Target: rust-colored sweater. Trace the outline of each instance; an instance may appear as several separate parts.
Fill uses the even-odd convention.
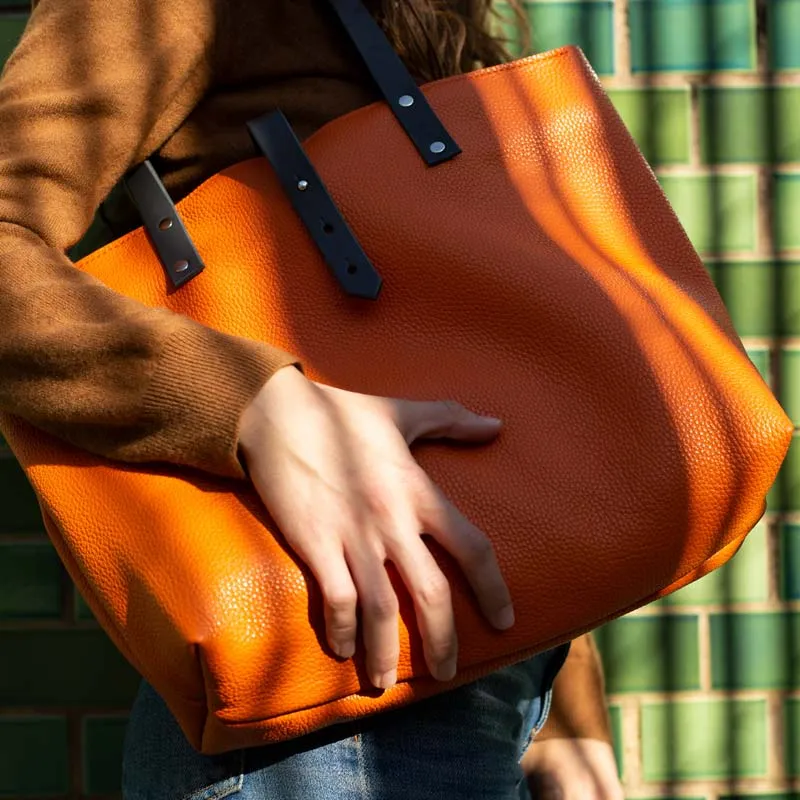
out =
[[[295,361],[291,355],[259,343],[224,335],[165,310],[153,310],[115,293],[75,268],[64,253],[85,234],[99,205],[128,169],[150,156],[176,201],[221,168],[255,155],[244,123],[280,106],[303,138],[328,121],[377,98],[360,59],[323,0],[38,0],[20,44],[4,68],[0,88],[0,408],[90,451],[117,460],[172,462],[231,477],[243,475],[236,456],[239,415],[274,371]]]

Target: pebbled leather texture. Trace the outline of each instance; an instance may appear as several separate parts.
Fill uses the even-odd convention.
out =
[[[402,652],[398,686],[382,694],[369,688],[360,656],[341,664],[325,648],[320,595],[307,571],[293,558],[249,485],[175,469],[134,467],[103,461],[6,416],[1,427],[38,493],[49,532],[71,575],[115,644],[166,699],[193,746],[210,753],[286,739],[329,724],[411,702],[566,640],[687,583],[728,560],[765,510],[765,498],[788,448],[792,425],[746,356],[715,288],[648,167],[579,50],[572,47],[425,86],[425,94],[464,152],[445,164],[428,169],[384,103],[366,107],[331,123],[306,142],[307,152],[385,283],[377,302],[348,298],[334,280],[263,158],[239,164],[210,179],[177,206],[207,268],[180,291],[167,291],[164,273],[141,228],[78,264],[124,295],[181,312],[221,331],[272,342],[301,357],[310,378],[361,392],[421,399],[451,398],[506,421],[501,437],[486,447],[464,449],[429,443],[414,451],[425,469],[468,516],[491,536],[516,603],[517,624],[501,634],[485,625],[461,575],[445,555],[435,551],[452,583],[460,638],[459,677],[450,685],[427,678],[410,603],[400,587]]]

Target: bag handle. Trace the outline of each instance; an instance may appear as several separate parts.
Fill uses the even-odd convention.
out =
[[[335,205],[322,181],[316,173],[283,114],[276,112],[247,123],[255,144],[272,165],[297,212],[337,280],[348,295],[376,300],[382,280]],[[361,0],[328,0],[363,60],[375,83],[399,122],[427,165],[435,167],[462,152],[433,110],[386,36]],[[204,265],[169,195],[149,161],[145,161],[125,176],[124,182],[173,289],[179,288],[203,271]]]
[[[459,147],[431,107],[422,91],[393,48],[385,34],[361,0],[328,0],[363,60],[375,83],[397,119],[427,164],[433,166],[449,159],[461,152]]]

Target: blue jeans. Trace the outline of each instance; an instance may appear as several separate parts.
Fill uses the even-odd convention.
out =
[[[123,800],[216,800],[227,797],[237,800],[514,800],[530,797],[518,762],[548,714],[552,682],[567,655],[567,645],[498,671],[468,685],[402,709],[322,730],[292,741],[210,757],[197,753],[188,743],[162,700],[150,686],[143,682],[131,713],[125,745],[123,772]]]

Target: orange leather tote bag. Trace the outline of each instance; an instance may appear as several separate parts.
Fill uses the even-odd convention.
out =
[[[77,264],[125,296],[181,313],[230,334],[266,340],[301,357],[310,378],[355,391],[416,399],[451,398],[505,420],[499,440],[475,449],[426,443],[415,455],[440,488],[492,539],[516,606],[516,626],[501,634],[485,624],[462,575],[447,556],[434,551],[452,585],[460,641],[459,674],[451,685],[428,677],[409,600],[400,586],[401,654],[397,686],[383,693],[368,687],[360,654],[342,663],[326,649],[320,595],[305,567],[290,552],[249,484],[168,467],[120,465],[89,455],[16,419],[4,417],[1,428],[39,496],[48,531],[73,580],[118,648],[165,699],[192,744],[207,753],[287,739],[329,724],[398,706],[457,685],[562,642],[693,581],[730,558],[765,511],[765,498],[788,448],[792,426],[742,348],[714,286],[648,166],[581,52],[573,46],[417,88],[358,1],[332,0],[387,99],[335,120],[299,146],[279,114],[255,121],[250,130],[266,154],[218,173],[168,212],[149,168],[137,170],[130,184],[148,223]]]

